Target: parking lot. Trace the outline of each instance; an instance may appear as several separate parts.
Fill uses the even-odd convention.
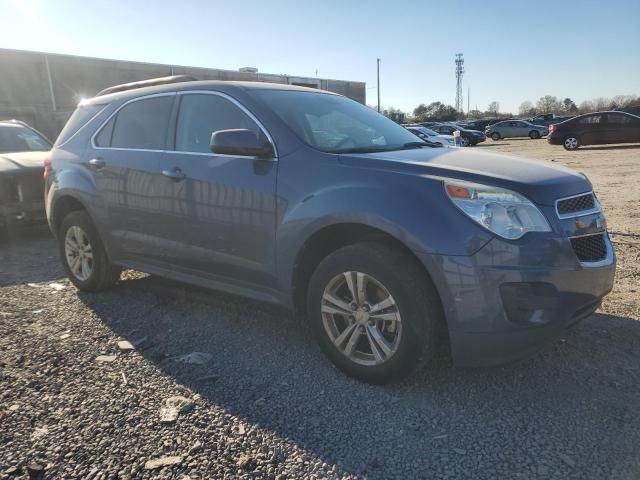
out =
[[[78,293],[65,278],[53,241],[45,229],[29,231],[0,250],[0,478],[28,477],[42,470],[47,478],[465,478],[640,479],[640,189],[640,145],[585,147],[570,153],[543,140],[511,139],[469,147],[481,151],[521,155],[570,167],[588,174],[603,206],[618,257],[616,285],[599,310],[537,356],[508,366],[485,370],[454,369],[446,350],[427,368],[398,385],[383,387],[366,386],[341,374],[322,355],[299,320],[277,308],[128,271],[116,288],[101,294]],[[160,411],[168,398],[177,394],[193,402],[172,421],[161,422]],[[129,340],[134,350],[118,347],[120,340]],[[148,463],[157,459],[174,465]],[[197,351],[208,355],[184,356]]]

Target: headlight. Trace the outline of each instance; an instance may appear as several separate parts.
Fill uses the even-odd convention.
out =
[[[461,181],[446,180],[444,184],[447,195],[458,208],[469,217],[490,231],[504,238],[512,240],[519,239],[528,232],[534,231],[545,232],[551,231],[550,225],[538,208],[525,197],[515,192],[502,188]]]

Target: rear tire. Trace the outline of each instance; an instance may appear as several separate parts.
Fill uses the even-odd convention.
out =
[[[564,148],[569,151],[576,150],[580,145],[579,139],[575,136],[571,135],[564,138],[563,143]]]
[[[491,134],[491,136],[492,140],[497,141],[501,139],[501,137],[499,133],[497,132],[495,132]]]
[[[104,290],[116,283],[120,276],[121,268],[110,263],[102,241],[89,215],[84,211],[73,211],[64,218],[58,232],[58,246],[64,268],[70,280],[79,290],[93,292]]]
[[[540,138],[540,134],[537,130],[533,130],[529,133],[529,137],[532,139],[538,139]]]
[[[439,297],[421,265],[413,258],[398,249],[376,243],[360,243],[339,249],[328,256],[318,265],[310,281],[307,298],[307,310],[312,330],[322,350],[341,371],[362,381],[375,384],[383,384],[398,381],[423,362],[433,358],[438,343],[440,328],[444,323]]]

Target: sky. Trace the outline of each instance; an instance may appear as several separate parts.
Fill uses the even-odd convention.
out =
[[[79,0],[0,0],[0,48],[7,48],[167,64],[230,69],[252,65],[262,72],[315,77],[352,80],[367,83],[367,104],[376,105],[376,58],[381,58],[380,77],[381,104],[411,112],[418,104],[436,101],[455,104],[455,53],[464,53],[465,65],[463,88],[465,108],[470,87],[470,108],[485,110],[490,102],[499,101],[500,111],[517,113],[519,104],[527,99],[534,102],[544,94],[572,98],[577,104],[588,99],[618,95],[640,95],[640,0],[561,0],[556,2],[500,0],[415,1],[303,0],[246,0],[234,1],[204,0]]]

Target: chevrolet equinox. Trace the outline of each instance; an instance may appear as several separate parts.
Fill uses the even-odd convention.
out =
[[[46,217],[56,238],[66,274],[79,290],[100,291],[115,283],[124,267],[286,306],[306,318],[323,351],[343,372],[372,383],[393,382],[433,356],[441,339],[449,342],[454,363],[464,366],[491,366],[528,355],[595,311],[614,283],[615,256],[598,199],[584,174],[542,162],[455,148],[435,148],[366,106],[334,93],[279,84],[207,81],[171,78],[113,87],[81,103],[61,133],[45,165]]]

